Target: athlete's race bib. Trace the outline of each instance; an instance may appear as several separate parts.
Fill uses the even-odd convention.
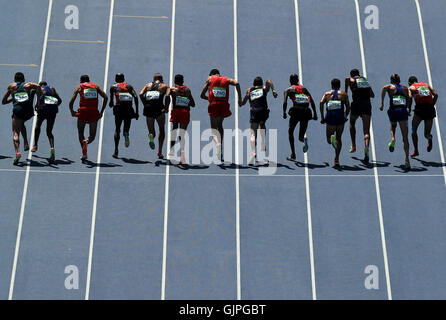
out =
[[[328,111],[339,110],[342,108],[342,104],[340,100],[329,100],[327,104],[327,109]]]
[[[89,99],[96,99],[98,98],[98,94],[96,89],[88,88],[83,90],[84,96],[84,98]]]
[[[176,100],[175,105],[181,107],[188,107],[189,105],[189,99],[187,97],[181,96],[176,96]]]
[[[261,88],[257,88],[259,89],[255,89],[250,92],[250,100],[254,100],[262,97],[263,95],[263,89]]]
[[[406,100],[405,96],[401,95],[394,95],[392,99],[393,105],[396,106],[400,107],[402,106],[406,106]]]
[[[28,94],[26,93],[28,92],[16,92],[14,95],[14,97],[15,101],[19,103],[26,102],[29,98]]]
[[[126,92],[119,92],[118,97],[119,95],[119,100],[122,101],[132,101],[132,95],[130,93]]]
[[[305,104],[309,103],[309,97],[307,95],[303,94],[295,94],[295,102],[298,104]]]
[[[58,101],[58,99],[52,96],[44,96],[44,103],[47,105],[57,105]]]
[[[158,100],[160,97],[160,92],[158,91],[147,91],[146,94],[146,100]]]
[[[212,92],[214,97],[221,98],[225,98],[226,96],[226,88],[220,87],[213,87]]]
[[[356,83],[358,88],[370,88],[370,86],[368,80],[365,78],[358,78],[357,80],[356,78]]]
[[[419,86],[418,91],[419,96],[424,97],[429,97],[431,95],[430,91],[428,87],[420,87]]]

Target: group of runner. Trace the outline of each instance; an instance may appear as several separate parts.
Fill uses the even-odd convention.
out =
[[[91,82],[88,75],[82,75],[69,103],[69,108],[72,116],[77,118],[78,137],[82,152],[81,160],[87,160],[88,145],[95,140],[98,120],[102,117],[108,101],[115,117],[114,150],[113,157],[118,158],[121,129],[123,124],[123,134],[126,148],[130,145],[129,133],[132,119],[139,119],[139,104],[138,95],[134,88],[126,82],[124,74],[120,73],[115,75],[115,83],[110,87],[109,96],[95,83]],[[260,131],[262,152],[266,150],[266,122],[269,117],[267,98],[270,89],[275,99],[278,95],[270,78],[264,82],[260,76],[255,78],[252,85],[243,97],[238,81],[221,75],[218,69],[211,69],[199,97],[208,101],[208,111],[217,158],[223,162],[223,120],[231,115],[229,100],[229,86],[235,86],[240,107],[250,102],[250,111],[251,147],[252,153],[248,164],[255,164],[257,156],[257,131]],[[351,153],[356,152],[356,130],[355,125],[358,118],[362,117],[364,138],[364,161],[369,162],[370,126],[372,106],[371,100],[375,95],[367,79],[361,75],[357,69],[353,69],[345,80],[345,91],[341,90],[341,80],[331,79],[331,90],[325,92],[319,102],[321,123],[326,125],[326,141],[333,146],[335,153],[334,165],[339,167],[339,156],[341,151],[344,126],[350,116]],[[180,163],[185,164],[184,149],[184,134],[190,121],[190,108],[196,105],[190,89],[184,85],[184,77],[180,74],[175,75],[173,88],[165,84],[161,73],[155,73],[152,81],[146,84],[139,93],[148,130],[148,141],[151,149],[155,149],[156,123],[158,127],[158,159],[164,159],[162,151],[165,138],[165,116],[172,101],[171,118],[173,134],[170,144],[172,151],[178,137],[180,144]],[[408,128],[408,118],[411,114],[412,101],[416,100],[412,125],[412,139],[414,150],[411,157],[419,156],[417,129],[421,121],[425,122],[424,135],[428,142],[427,147],[429,153],[432,149],[432,137],[431,132],[438,93],[429,85],[419,81],[413,76],[409,77],[408,86],[401,85],[399,74],[393,74],[390,78],[390,83],[382,88],[380,110],[383,110],[385,95],[389,95],[389,108],[387,112],[390,121],[391,140],[388,145],[390,152],[394,152],[396,126],[400,125],[405,154],[405,167],[410,170]],[[38,112],[32,152],[37,152],[42,122],[47,121],[46,131],[50,145],[50,162],[55,160],[53,128],[58,108],[62,101],[55,88],[43,81],[38,84],[26,81],[23,73],[17,72],[2,99],[2,104],[13,103],[12,122],[13,138],[15,153],[14,164],[18,164],[21,157],[20,148],[20,133],[24,139],[24,151],[29,150],[25,122],[34,116],[34,110]],[[318,119],[315,102],[307,88],[300,85],[298,74],[292,74],[289,79],[290,85],[283,93],[283,119],[289,118],[288,137],[292,154],[287,158],[292,161],[296,159],[294,131],[299,122],[299,139],[303,144],[303,153],[308,151],[308,140],[306,136],[309,121]],[[79,108],[74,111],[74,105],[79,95]],[[349,88],[352,93],[352,101],[350,105],[348,94]],[[89,134],[86,139],[84,132],[88,123]],[[287,113],[288,99],[293,103]],[[102,99],[102,106],[99,111],[99,95]]]

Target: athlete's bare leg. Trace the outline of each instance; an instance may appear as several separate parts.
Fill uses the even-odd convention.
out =
[[[157,123],[159,128],[159,132],[158,141],[159,141],[158,152],[159,154],[162,153],[163,143],[164,145],[165,133],[165,113],[162,113],[156,120]]]
[[[417,133],[418,127],[422,120],[417,114],[415,114],[413,115],[412,124],[412,132],[411,137],[412,135],[412,140],[414,148],[414,151],[412,155],[415,156],[419,155],[418,144],[418,135]]]

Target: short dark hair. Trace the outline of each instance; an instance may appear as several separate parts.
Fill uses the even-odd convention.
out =
[[[22,72],[18,72],[16,73],[15,73],[14,77],[14,81],[17,82],[24,82],[25,80],[24,74]]]
[[[297,74],[293,73],[292,75],[291,73],[289,80],[291,85],[298,85],[299,81],[299,76]]]
[[[355,68],[356,69],[353,69],[350,71],[350,75],[351,77],[360,76],[360,74],[359,70]]]
[[[336,90],[340,89],[341,83],[341,81],[339,79],[335,78],[331,80],[331,85],[332,89]]]
[[[119,73],[115,75],[115,82],[120,83],[125,81],[125,77],[124,74],[120,73]]]
[[[390,82],[396,84],[400,84],[401,80],[400,82],[400,77],[399,75],[395,73],[396,74],[392,74],[390,78]]]
[[[209,74],[209,76],[215,75],[219,75],[220,73],[218,69],[212,69]]]
[[[258,76],[254,78],[253,83],[254,86],[261,86],[263,85],[263,81],[262,77]]]
[[[89,76],[87,75],[81,75],[80,80],[81,83],[90,82]]]
[[[39,84],[39,86],[47,86],[47,82],[45,81],[40,81]]]
[[[181,74],[176,74],[174,78],[174,83],[179,85],[183,85],[184,81],[184,76]]]
[[[410,85],[414,83],[417,83],[418,81],[417,77],[415,76],[410,76],[408,80],[408,82]]]
[[[155,73],[153,77],[153,81],[155,81],[160,80],[158,81],[163,82],[163,77],[161,73]]]

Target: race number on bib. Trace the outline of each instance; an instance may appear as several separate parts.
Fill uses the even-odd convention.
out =
[[[96,89],[95,89],[88,88],[83,90],[84,96],[84,98],[89,99],[96,99],[98,98],[98,94]]]
[[[430,92],[429,88],[427,87],[420,87],[419,86],[418,91],[419,96],[425,97],[429,97],[431,93]]]
[[[175,105],[177,106],[184,107],[188,107],[189,105],[189,99],[187,97],[181,96],[177,96],[176,99]]]
[[[340,100],[329,100],[327,104],[327,110],[331,111],[336,110],[338,110],[342,108],[342,105]]]
[[[146,94],[146,100],[158,100],[160,97],[160,92],[158,91],[147,91]]]
[[[358,78],[356,81],[358,89],[359,88],[370,88],[370,86],[367,79],[365,78]]]
[[[213,87],[212,92],[214,96],[214,97],[221,98],[225,98],[226,96],[226,89],[221,87]]]
[[[394,97],[393,95],[392,101],[394,106],[406,106],[406,100],[405,96],[399,95],[395,95]]]
[[[253,100],[260,98],[263,96],[263,89],[261,88],[257,88],[259,89],[255,89],[250,92],[250,99]]]
[[[52,96],[44,96],[44,103],[47,105],[57,105],[58,101],[58,99]]]
[[[14,95],[15,101],[19,103],[21,103],[27,101],[29,98],[27,93],[25,92],[16,92]]]
[[[117,95],[119,95],[119,100],[122,101],[132,101],[132,95],[130,93],[126,92],[121,92]]]
[[[307,95],[303,94],[295,94],[295,102],[298,104],[305,104],[309,103],[309,97]]]

